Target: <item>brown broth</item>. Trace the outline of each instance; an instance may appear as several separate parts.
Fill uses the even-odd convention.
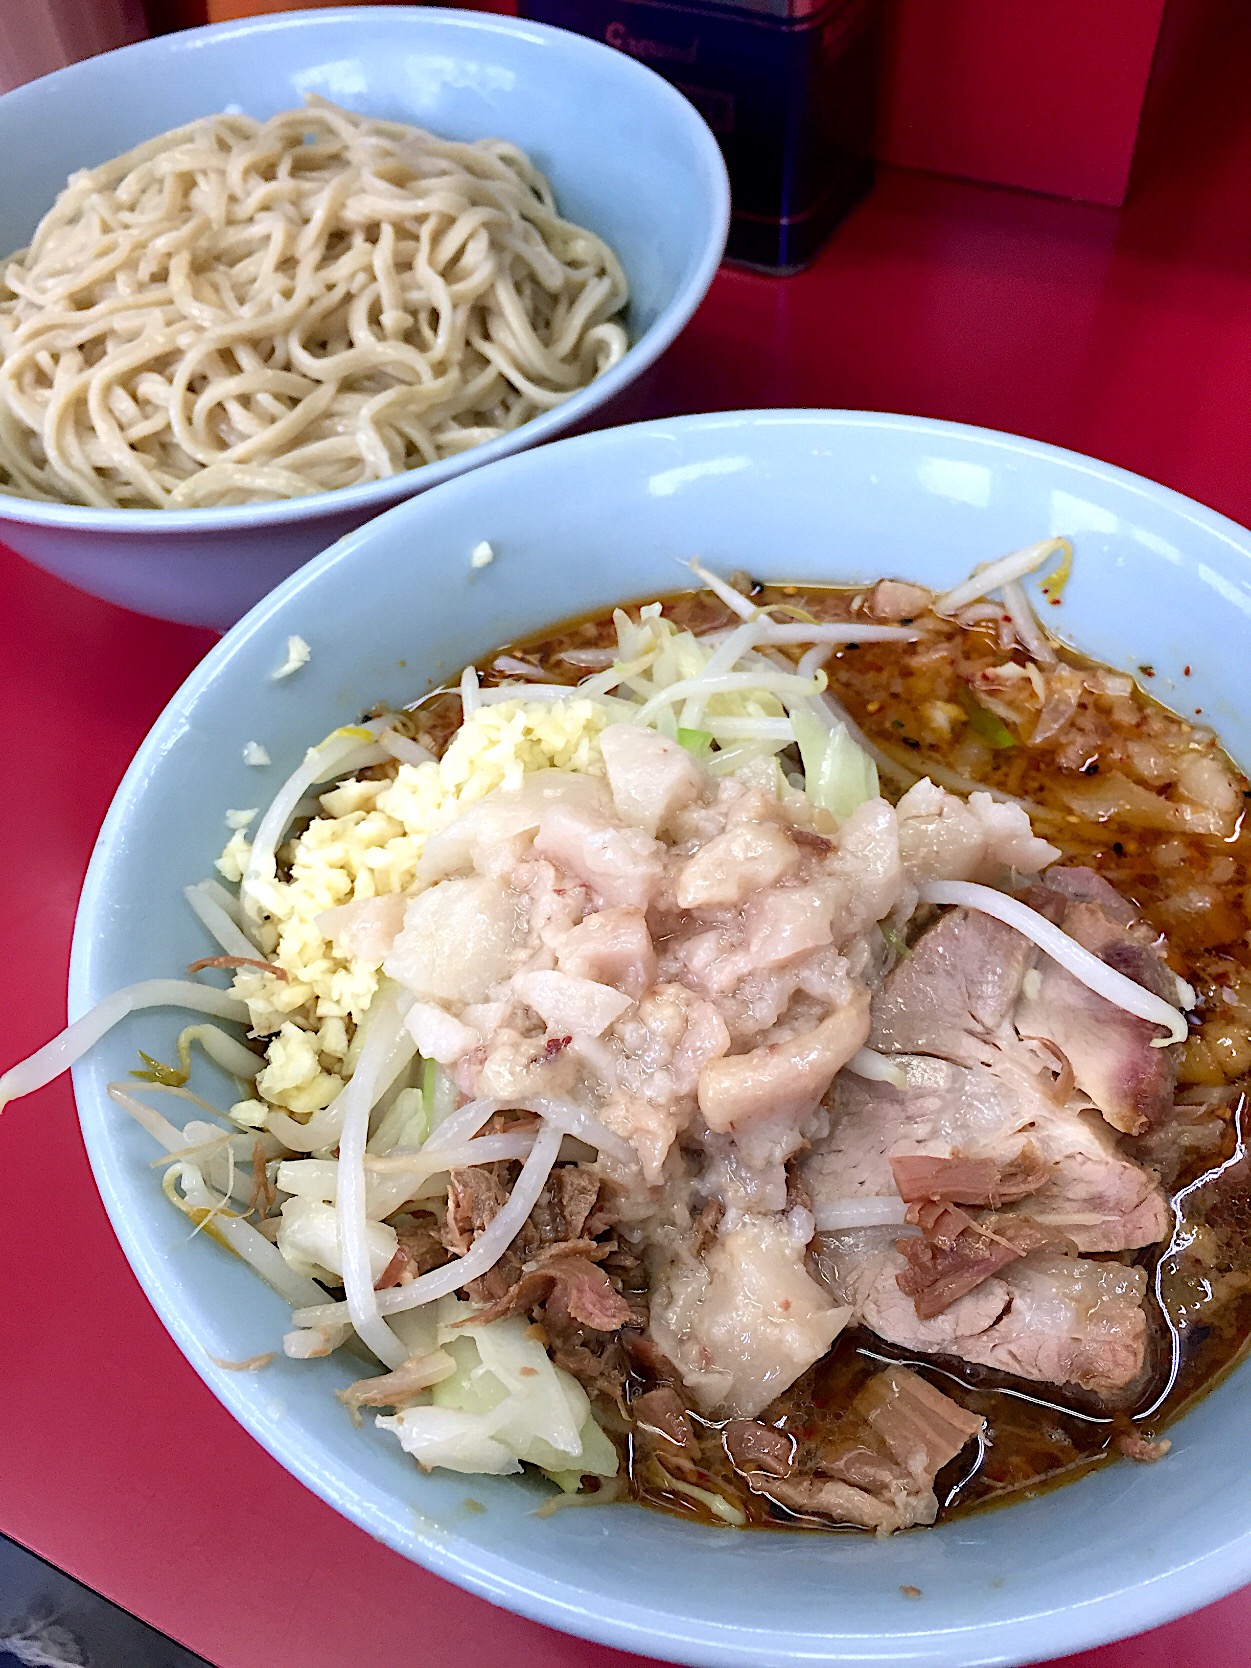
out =
[[[1240,814],[1232,836],[1145,828],[1133,817],[1084,815],[1080,802],[1092,783],[1112,772],[1157,792],[1162,783],[1143,773],[1135,748],[1174,747],[1201,733],[1135,685],[1125,696],[1084,695],[1074,724],[1037,747],[1009,727],[1011,746],[984,721],[969,686],[987,669],[1027,663],[1024,654],[1000,647],[997,620],[970,630],[925,614],[921,644],[877,643],[839,649],[827,664],[830,690],[874,744],[914,776],[958,777],[1028,802],[1038,832],[1061,848],[1065,858],[1099,870],[1167,940],[1170,966],[1195,987],[1199,1000],[1181,1067],[1181,1084],[1229,1091],[1218,1104],[1195,1108],[1190,1147],[1168,1163],[1177,1223],[1170,1245],[1122,1256],[1147,1268],[1153,1340],[1146,1385],[1125,1406],[938,1357],[916,1358],[856,1328],[760,1417],[796,1436],[800,1447],[819,1442],[863,1383],[886,1362],[905,1362],[988,1422],[977,1454],[963,1453],[938,1476],[940,1517],[1038,1493],[1115,1456],[1117,1438],[1135,1430],[1153,1437],[1239,1360],[1251,1336],[1251,1189],[1241,1141],[1243,1098],[1236,1088],[1251,1071],[1251,832]],[[615,631],[608,615],[571,621],[509,646],[478,668],[485,685],[525,674],[574,685],[589,671],[564,655],[614,646]],[[700,1464],[689,1480],[732,1499],[752,1526],[793,1526],[792,1515],[747,1488],[724,1452],[718,1422],[693,1416],[701,1442]],[[716,1521],[705,1505],[681,1493],[626,1429],[619,1433],[631,1498],[686,1516]],[[841,587],[756,586],[751,598],[762,606],[781,604],[824,621],[853,618],[864,591]],[[409,719],[414,734],[440,751],[461,717],[456,692],[441,689],[416,706]],[[702,591],[664,598],[666,616],[698,633],[738,623],[719,601]],[[1053,640],[1060,663],[1079,673],[1107,671]],[[1148,1163],[1157,1157],[1145,1140],[1135,1156]],[[1240,794],[1251,799],[1247,779],[1235,772]],[[901,787],[883,779],[883,793],[896,798]]]

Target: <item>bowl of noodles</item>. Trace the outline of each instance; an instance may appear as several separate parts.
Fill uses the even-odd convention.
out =
[[[155,616],[223,629],[309,557],[403,497],[600,415],[670,344],[702,300],[721,256],[728,222],[728,184],[716,142],[692,105],[624,54],[547,26],[429,8],[378,7],[258,18],[160,37],[78,64],[0,97],[0,145],[24,161],[0,194],[0,539],[27,558],[88,592]]]
[[[151,731],[104,822],[75,926],[67,1033],[0,1077],[0,1104],[72,1065],[86,1147],[119,1240],[159,1315],[211,1390],[284,1466],[370,1534],[497,1603],[615,1647],[689,1664],[1021,1663],[1081,1650],[1203,1605],[1251,1578],[1245,1341],[1251,1330],[1245,1114],[1251,1035],[1242,638],[1224,622],[1248,609],[1248,533],[1153,483],[1038,443],[934,421],[844,412],[750,412],[656,422],[559,441],[452,481],[365,527],[290,579],[216,646]],[[476,570],[458,556],[477,540],[495,555]],[[295,639],[309,654],[275,683]]]

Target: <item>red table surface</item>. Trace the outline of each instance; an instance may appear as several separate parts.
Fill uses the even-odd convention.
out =
[[[1005,428],[1086,451],[1157,478],[1245,522],[1251,521],[1251,104],[1251,6],[1215,7],[1186,92],[1152,113],[1129,206],[1119,213],[908,173],[887,173],[808,273],[784,282],[724,271],[686,334],[634,402],[634,415],[753,405],[827,405],[918,412]],[[0,1529],[224,1668],[276,1663],[331,1668],[371,1661],[432,1667],[468,1659],[523,1668],[624,1668],[640,1659],[555,1634],[460,1592],[371,1541],[286,1475],[212,1398],[158,1324],[120,1254],[90,1178],[67,1081],[11,1108],[0,1125],[0,1252],[6,1273],[0,1353]],[[77,594],[0,550],[0,746],[7,797],[0,838],[9,902],[0,915],[0,960],[7,998],[0,1011],[0,1061],[24,1056],[62,1023],[72,915],[93,839],[114,787],[152,719],[213,640],[205,633],[148,621]],[[1244,1668],[1251,1659],[1251,1589],[1153,1634],[1070,1659],[1070,1668]]]

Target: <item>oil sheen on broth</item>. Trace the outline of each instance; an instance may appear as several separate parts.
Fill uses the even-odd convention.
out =
[[[1055,665],[1035,666],[990,608],[973,627],[937,618],[917,591],[917,611],[886,616],[925,626],[918,644],[870,643],[838,649],[827,664],[830,691],[899,771],[881,784],[887,798],[926,774],[957,792],[984,786],[1025,802],[1038,833],[1104,877],[1167,939],[1170,965],[1199,995],[1180,1065],[1177,1113],[1171,1125],[1125,1144],[1125,1151],[1157,1172],[1175,1204],[1176,1225],[1168,1244],[1111,1258],[1148,1269],[1149,1371],[1129,1402],[1038,1384],[942,1357],[915,1357],[857,1328],[843,1332],[830,1353],[759,1417],[794,1438],[796,1454],[822,1439],[856,1392],[887,1362],[902,1361],[987,1422],[986,1437],[942,1470],[935,1485],[942,1515],[1028,1495],[1122,1453],[1153,1458],[1161,1428],[1238,1359],[1251,1329],[1251,1191],[1242,1151],[1243,1083],[1251,1068],[1251,846],[1243,824],[1248,782],[1218,749],[1197,708],[1179,717],[1147,693],[1155,670],[1139,666],[1137,679],[1100,667],[1053,640]],[[610,616],[577,620],[508,647],[478,669],[486,685],[519,675],[573,684],[615,639]],[[701,1447],[687,1480],[733,1501],[749,1523],[764,1526],[794,1522],[785,1510],[747,1488],[728,1458],[719,1423],[690,1413]],[[698,1493],[679,1492],[638,1431],[617,1421],[632,1497],[686,1516],[714,1517]],[[752,600],[829,622],[863,616],[864,589],[754,585]],[[738,623],[708,591],[668,597],[664,612],[679,625],[701,633]],[[459,701],[439,691],[413,712],[416,730],[437,748],[460,721]]]

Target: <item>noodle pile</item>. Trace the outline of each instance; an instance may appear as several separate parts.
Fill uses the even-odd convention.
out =
[[[71,179],[26,249],[10,259],[0,286],[0,489],[22,497],[103,507],[184,508],[290,498],[380,479],[478,446],[561,402],[622,358],[628,344],[620,318],[628,287],[616,256],[599,237],[558,217],[550,185],[522,151],[500,140],[447,143],[408,125],[361,117],[319,99],[263,122],[232,113],[201,119]]]

